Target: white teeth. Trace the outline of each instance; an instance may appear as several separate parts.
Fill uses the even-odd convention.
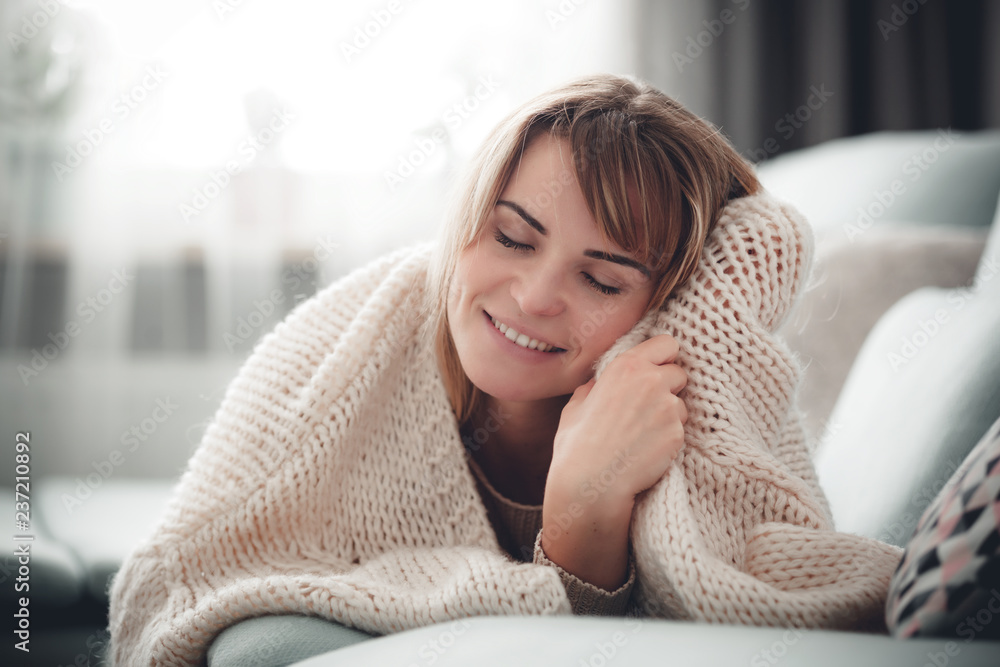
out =
[[[545,352],[551,351],[555,347],[548,344],[529,337],[525,334],[521,334],[512,328],[500,322],[491,316],[491,320],[496,328],[509,339],[519,346],[534,350],[535,349]]]

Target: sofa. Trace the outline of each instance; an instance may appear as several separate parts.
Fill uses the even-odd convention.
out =
[[[959,133],[945,131],[883,133],[843,139],[768,160],[757,168],[764,187],[795,204],[812,223],[817,244],[813,273],[800,303],[781,329],[806,368],[800,401],[815,448],[816,467],[839,530],[908,546],[923,514],[962,472],[967,456],[1000,418],[1000,279],[1000,132]],[[861,633],[714,625],[632,618],[530,617],[482,617],[444,623],[358,642],[359,636],[315,617],[263,617],[230,627],[212,646],[209,667],[240,665],[317,667],[347,664],[408,665],[607,664],[802,665],[1000,665],[1000,629],[1000,621],[973,636],[901,638]],[[70,516],[62,506],[76,479],[42,479],[35,491],[38,532],[32,563],[33,662],[2,664],[99,665],[108,579],[165,503],[174,480],[109,480],[102,493]]]

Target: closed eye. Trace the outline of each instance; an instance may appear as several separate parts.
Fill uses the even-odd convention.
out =
[[[615,295],[620,293],[621,289],[605,285],[597,281],[591,276],[585,273],[583,274],[590,285],[605,295]]]
[[[497,242],[503,246],[519,252],[526,252],[533,249],[533,246],[515,241],[507,236],[498,229],[494,233],[494,237]],[[601,293],[607,295],[616,295],[621,292],[621,288],[612,287],[599,282],[586,272],[582,274],[590,286]]]
[[[519,251],[526,251],[532,249],[532,246],[514,241],[497,229],[495,232],[494,236],[497,242],[506,247]]]

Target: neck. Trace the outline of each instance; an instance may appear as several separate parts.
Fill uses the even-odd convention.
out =
[[[569,396],[561,396],[537,401],[515,402],[499,400],[491,396],[486,396],[481,408],[465,426],[465,443],[493,486],[505,497],[523,504],[540,505],[544,496],[544,486],[552,456],[552,447],[562,409],[569,400]]]

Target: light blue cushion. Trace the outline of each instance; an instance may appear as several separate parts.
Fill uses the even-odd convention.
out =
[[[775,628],[716,625],[648,619],[556,616],[552,617],[479,617],[444,623],[378,638],[297,663],[293,667],[373,666],[433,667],[550,667],[554,665],[570,667],[620,667],[679,665],[697,665],[701,667],[730,667],[743,664],[752,667],[878,667],[933,664],[972,667],[995,667],[1000,642],[947,642],[939,640],[916,639],[903,642],[883,635]]]
[[[207,657],[208,667],[283,667],[302,660],[371,639],[371,635],[345,626],[318,618],[292,615],[278,615],[248,619],[224,630],[211,645]],[[374,665],[383,663],[375,660]]]
[[[883,132],[836,140],[774,158],[758,165],[758,174],[764,186],[774,194],[795,204],[820,232],[832,229],[838,234],[845,224],[857,224],[861,210],[870,215],[873,226],[888,221],[905,221],[910,224],[953,225],[985,228],[991,224],[1000,188],[1000,131],[958,132],[932,130],[917,132]]]
[[[977,283],[977,289],[946,290],[927,287],[908,295],[884,315],[864,343],[831,416],[827,435],[815,459],[820,482],[827,494],[838,530],[870,536],[901,546],[907,542],[923,512],[1000,413],[1000,275]]]

